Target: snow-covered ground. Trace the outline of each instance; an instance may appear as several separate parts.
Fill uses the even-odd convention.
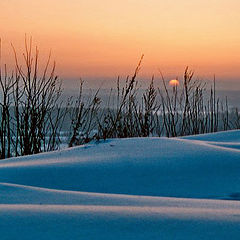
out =
[[[91,144],[55,152],[23,157],[0,161],[0,239],[27,239],[32,240],[79,239],[83,240],[136,239],[240,239],[240,200],[240,183],[240,131],[229,131],[219,133],[169,139],[165,138],[139,138],[110,140],[96,144]]]

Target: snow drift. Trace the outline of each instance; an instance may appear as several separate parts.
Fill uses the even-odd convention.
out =
[[[240,233],[240,202],[235,200],[240,200],[240,130],[224,132],[179,138],[146,138],[116,139],[54,152],[4,160],[0,161],[0,227],[1,239],[152,239],[239,239]]]

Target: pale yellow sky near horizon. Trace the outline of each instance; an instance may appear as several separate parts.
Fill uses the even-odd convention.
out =
[[[3,41],[3,61],[10,65],[13,58],[10,46],[11,41],[21,54],[23,46],[24,34],[31,35],[45,57],[50,48],[53,52],[53,56],[57,63],[57,72],[62,78],[77,79],[81,76],[85,78],[112,77],[131,74],[141,54],[145,54],[142,74],[146,77],[157,73],[158,67],[167,75],[180,75],[187,64],[202,77],[208,77],[214,74],[221,79],[230,79],[237,82],[240,76],[240,25],[240,0],[167,0],[163,1],[157,0],[124,0],[120,1],[106,0],[99,1],[95,0],[90,1],[74,0],[44,0],[40,1],[20,0],[0,0],[1,13],[0,18],[0,35]]]

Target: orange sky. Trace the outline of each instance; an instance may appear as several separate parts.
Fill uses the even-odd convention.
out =
[[[211,77],[214,73],[221,79],[236,81],[240,76],[240,30],[239,26],[240,20],[240,0],[123,0],[119,1],[109,0],[43,0],[39,1],[23,0],[0,0],[1,13],[0,18],[0,35],[3,41],[4,54],[5,62],[10,65],[12,61],[12,53],[10,49],[10,41],[21,52],[25,33],[33,36],[34,41],[39,47],[45,57],[48,50],[53,49],[53,56],[57,63],[57,72],[63,78],[72,82],[80,77],[95,79],[114,78],[119,74],[124,76],[132,72],[141,54],[145,53],[144,64],[142,70],[142,75],[147,77],[156,73],[159,67],[166,75],[175,76],[182,74],[183,69],[188,65],[202,77]]]

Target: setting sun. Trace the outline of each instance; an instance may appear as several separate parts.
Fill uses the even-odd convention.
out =
[[[169,85],[174,87],[179,86],[179,81],[176,79],[171,80],[169,81]]]

